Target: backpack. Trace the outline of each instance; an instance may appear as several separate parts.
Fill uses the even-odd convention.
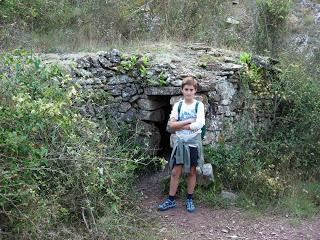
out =
[[[206,126],[204,125],[201,129],[201,138],[203,141],[206,131]],[[182,101],[180,101],[178,107],[178,121],[180,121],[180,113],[182,105]],[[199,103],[199,101],[197,101],[195,106],[195,110],[196,114],[197,114]]]

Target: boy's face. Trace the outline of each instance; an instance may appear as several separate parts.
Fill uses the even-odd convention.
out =
[[[196,91],[195,87],[192,85],[184,85],[182,89],[182,92],[185,100],[190,100],[194,99]]]

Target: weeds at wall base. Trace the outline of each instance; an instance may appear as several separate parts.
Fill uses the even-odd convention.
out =
[[[240,191],[235,193],[237,198],[233,199],[225,198],[221,196],[220,192],[197,190],[196,193],[196,200],[214,209],[220,209],[239,208],[256,215],[277,215],[289,218],[292,220],[296,219],[297,221],[308,218],[309,219],[320,213],[319,196],[320,198],[320,188],[318,182],[297,182],[288,192],[277,198],[272,200],[263,198],[263,197],[256,198],[251,194],[256,190],[252,189],[252,193]]]

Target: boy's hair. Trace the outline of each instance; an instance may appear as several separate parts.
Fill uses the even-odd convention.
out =
[[[198,86],[198,85],[197,81],[191,76],[187,76],[189,77],[185,77],[182,82],[181,89],[183,89],[185,85],[192,85],[196,90]]]

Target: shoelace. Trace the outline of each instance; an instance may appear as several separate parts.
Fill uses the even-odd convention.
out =
[[[167,199],[167,200],[161,205],[165,207],[173,204],[170,200]]]
[[[194,207],[193,201],[191,200],[187,200],[187,208],[189,209],[193,209]]]

